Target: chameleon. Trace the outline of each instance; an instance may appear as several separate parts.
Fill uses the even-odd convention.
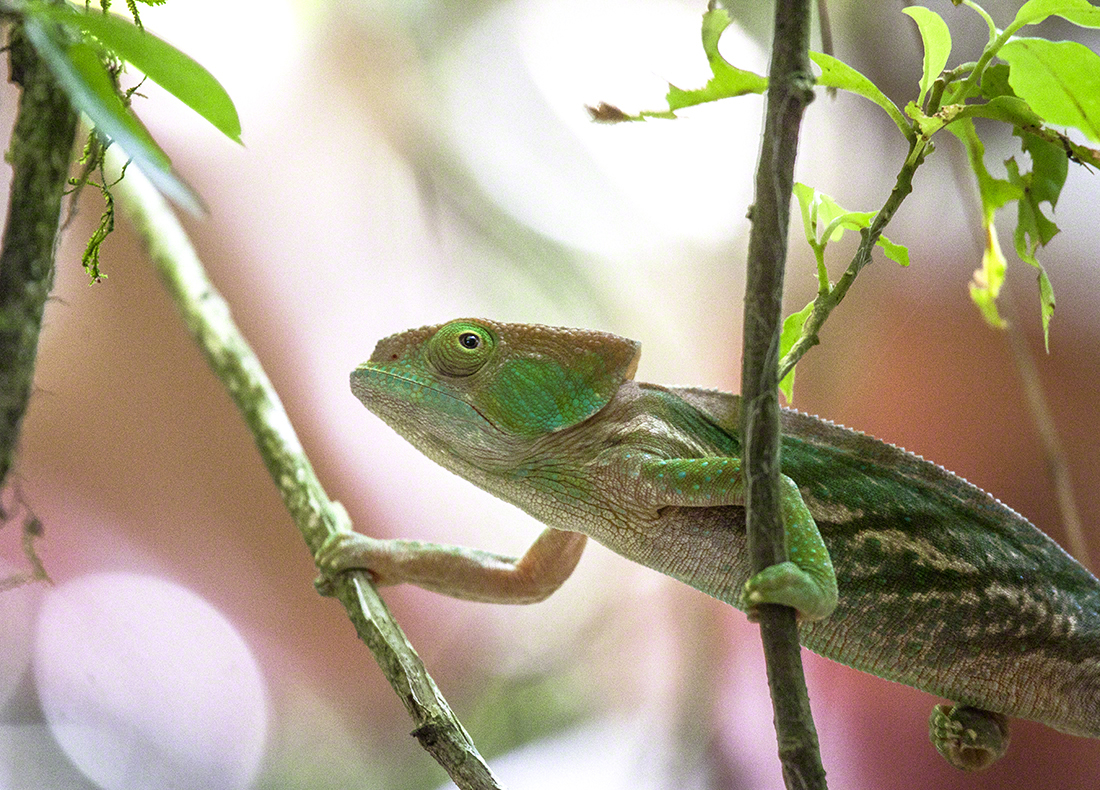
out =
[[[1033,720],[1072,735],[1100,738],[1100,582],[1046,535],[1002,502],[934,463],[867,435],[787,408],[781,413],[781,512],[790,560],[751,575],[747,557],[738,396],[707,389],[668,387],[634,381],[641,344],[600,331],[464,319],[399,333],[379,341],[370,359],[351,372],[351,390],[366,406],[430,459],[540,520],[547,527],[521,557],[411,540],[380,540],[347,530],[330,535],[315,557],[323,579],[351,569],[366,569],[378,585],[409,583],[455,597],[501,604],[543,601],[576,567],[588,537],[635,561],[745,611],[751,618],[762,603],[791,605],[798,614],[800,641],[806,648],[858,670],[921,689],[954,703],[936,705],[930,718],[930,740],[952,765],[969,771],[988,767],[1008,749],[1008,716]]]

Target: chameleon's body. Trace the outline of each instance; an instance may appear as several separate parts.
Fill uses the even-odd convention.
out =
[[[556,588],[574,567],[586,535],[631,559],[738,607],[764,602],[789,603],[800,610],[802,644],[838,662],[986,711],[1035,720],[1073,734],[1100,738],[1100,583],[1042,532],[997,500],[944,469],[881,441],[793,411],[783,412],[782,473],[793,481],[782,505],[794,567],[750,580],[739,464],[739,398],[721,392],[663,387],[631,381],[638,355],[637,343],[603,333],[465,320],[411,331],[381,341],[371,359],[352,374],[352,388],[364,403],[432,459],[552,527],[520,562],[469,550],[400,541],[375,541],[354,535],[335,541],[318,559],[324,571],[368,566],[384,584],[407,581],[461,597],[500,601],[538,600]],[[527,582],[539,574],[550,580],[541,585]]]

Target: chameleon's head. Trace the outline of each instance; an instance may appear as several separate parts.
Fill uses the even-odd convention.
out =
[[[473,461],[506,455],[537,438],[582,422],[609,403],[622,383],[634,375],[640,352],[639,343],[602,332],[521,324],[506,324],[480,319],[464,319],[408,331],[380,340],[371,357],[351,374],[351,390],[364,404],[425,453],[443,463],[448,455]]]

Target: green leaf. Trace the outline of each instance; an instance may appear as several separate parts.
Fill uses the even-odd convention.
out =
[[[983,255],[981,268],[975,271],[969,287],[971,297],[988,324],[996,328],[1003,328],[1006,324],[999,314],[996,303],[1005,278],[1006,262],[999,244],[995,225],[991,218],[986,226],[986,246]]]
[[[1032,264],[1038,269],[1038,282],[1042,321],[1044,336],[1045,349],[1049,354],[1049,326],[1055,307],[1055,298],[1052,286],[1045,270],[1037,260]]]
[[[1087,27],[1100,27],[1100,8],[1092,5],[1086,0],[1030,0],[1019,9],[1013,22],[1005,32],[1010,33],[1026,25],[1037,24],[1052,15],[1060,16],[1080,26]]]
[[[861,231],[870,227],[876,215],[876,212],[857,212],[847,211],[828,195],[819,193],[820,205],[818,212],[819,224],[824,224],[828,238],[822,241],[840,241],[845,230]],[[875,245],[882,248],[887,258],[905,266],[910,265],[907,247],[893,242],[881,233]]]
[[[1006,43],[997,54],[1010,65],[1009,82],[1014,92],[1048,123],[1079,128],[1091,141],[1100,142],[1100,56],[1079,43],[1070,41],[1055,42],[1038,38],[1016,38]]]
[[[1015,96],[1009,84],[1008,78],[1010,69],[1007,64],[1000,63],[987,66],[981,77],[980,89],[983,97],[991,99],[1001,96]]]
[[[908,250],[906,246],[895,243],[881,234],[876,244],[882,248],[885,256],[889,259],[894,261],[903,267],[907,267],[910,262]]]
[[[914,142],[916,138],[912,128],[896,105],[869,79],[853,68],[831,56],[821,53],[809,52],[810,59],[823,71],[817,79],[817,84],[822,86],[842,89],[859,95],[873,102],[885,111],[910,143]]]
[[[1038,227],[1038,220],[1044,221],[1054,228],[1052,234],[1058,232],[1057,227],[1039,213],[1037,207],[1023,199],[1019,203],[1018,221],[1014,235],[1014,244],[1017,256],[1037,270],[1042,325],[1045,345],[1049,352],[1049,327],[1055,306],[1055,299],[1052,285],[1044,268],[1035,254],[1041,241],[1042,232]]]
[[[1006,180],[993,178],[984,165],[984,146],[974,128],[972,120],[966,118],[947,128],[963,142],[968,155],[969,162],[977,180],[982,204],[982,219],[986,242],[981,268],[975,271],[969,290],[972,299],[987,322],[992,326],[1002,328],[1005,324],[998,311],[996,301],[1004,280],[1006,261],[1000,247],[994,220],[995,211],[1011,200],[1019,200],[1023,195],[1023,188]]]
[[[779,358],[781,359],[790,351],[801,335],[803,325],[812,312],[815,303],[812,301],[801,310],[790,315],[784,320],[780,340]],[[793,387],[796,368],[792,369],[779,384],[780,391],[784,396],[787,404],[790,405],[793,401]]]
[[[917,23],[923,43],[924,52],[923,71],[920,83],[920,91],[917,104],[923,108],[928,91],[945,68],[951,49],[952,43],[948,26],[938,14],[922,6],[911,6],[902,10]]]
[[[202,213],[202,205],[195,193],[172,171],[169,159],[142,124],[122,102],[117,93],[112,79],[92,47],[81,41],[70,44],[55,37],[45,22],[29,15],[25,21],[25,30],[30,41],[68,95],[76,108],[87,115],[99,133],[117,143],[162,192],[193,213]]]
[[[1053,209],[1056,204],[1068,171],[1068,157],[1064,148],[1027,133],[1016,131],[1022,139],[1022,147],[1030,155],[1033,170],[1022,174],[1014,158],[1005,162],[1010,181],[1020,186],[1024,193],[1018,204],[1018,217],[1014,237],[1014,246],[1019,257],[1037,270],[1041,313],[1044,337],[1049,349],[1049,326],[1055,305],[1053,289],[1046,271],[1035,255],[1038,248],[1047,244],[1060,229],[1042,213],[1039,203],[1048,202]]]
[[[949,105],[941,109],[936,117],[942,117],[949,123],[963,118],[982,117],[1003,121],[1018,127],[1038,127],[1043,125],[1043,119],[1022,99],[1013,96],[1000,95],[983,104]]]
[[[713,76],[702,89],[683,90],[671,84],[666,97],[670,111],[722,99],[754,93],[763,93],[767,88],[767,78],[749,71],[737,68],[728,63],[718,51],[718,40],[731,21],[727,10],[720,8],[709,10],[703,15],[702,42]]]
[[[829,242],[839,241],[843,236],[845,230],[861,231],[870,227],[876,212],[852,212],[842,207],[830,196],[804,184],[795,183],[794,191],[802,210],[803,221],[808,241],[813,248],[823,247]],[[887,257],[903,266],[910,265],[907,247],[895,243],[881,235],[875,245],[881,247]]]
[[[241,125],[232,101],[220,83],[203,67],[178,49],[120,17],[93,12],[76,11],[72,7],[34,4],[27,7],[28,16],[60,23],[80,33],[83,37],[92,36],[104,47],[120,59],[129,63],[201,115],[230,139],[240,143]]]
[[[1049,202],[1052,208],[1056,207],[1059,196],[1068,174],[1068,157],[1064,148],[1044,140],[1032,134],[1016,129],[1016,134],[1021,137],[1022,148],[1028,153],[1032,161],[1031,177],[1028,192],[1034,203]],[[1045,245],[1049,241],[1048,237],[1041,242]]]
[[[1018,202],[1017,244],[1018,252],[1021,247],[1029,257],[1041,246],[1049,242],[1059,231],[1055,223],[1042,214],[1039,204],[1031,189],[1033,173],[1029,172],[1021,173],[1014,157],[1004,162],[1011,182],[1022,187],[1024,194]],[[1021,239],[1025,237],[1031,240],[1029,244],[1021,244]],[[1020,257],[1027,257],[1023,253]]]
[[[947,128],[963,143],[967,152],[969,162],[977,180],[982,206],[983,219],[991,222],[994,212],[1010,201],[1020,199],[1024,193],[1020,187],[1002,179],[996,179],[989,173],[984,164],[984,145],[978,136],[970,119],[963,119]]]
[[[869,212],[856,213],[848,211],[839,205],[835,200],[825,193],[816,192],[815,199],[817,210],[817,231],[822,242],[838,241],[843,237],[844,229],[857,229],[868,226],[873,215]]]
[[[817,232],[816,197],[817,193],[815,189],[803,183],[797,182],[793,185],[793,193],[799,202],[805,235],[808,243],[812,246],[817,245]]]

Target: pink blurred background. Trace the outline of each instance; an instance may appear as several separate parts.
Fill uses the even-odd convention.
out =
[[[434,466],[363,409],[348,391],[347,375],[385,334],[462,315],[603,328],[644,342],[639,379],[737,390],[749,190],[761,123],[759,98],[739,99],[635,126],[593,126],[582,105],[607,100],[629,109],[658,106],[668,81],[687,88],[707,79],[697,34],[702,5],[674,0],[476,2],[194,2],[142,10],[147,26],[206,64],[238,102],[246,147],[231,144],[152,85],[136,109],[211,210],[207,217],[184,220],[203,260],[277,388],[319,476],[361,531],[520,552],[540,529],[532,520]],[[204,365],[125,221],[104,247],[105,282],[90,287],[78,259],[102,206],[89,191],[61,244],[17,473],[22,494],[44,524],[41,555],[58,585],[102,571],[134,573],[178,584],[223,614],[252,654],[266,690],[258,787],[428,788],[446,779],[410,736],[410,721],[336,603],[314,593],[312,563],[227,395]],[[453,706],[508,787],[778,787],[780,780],[758,639],[740,613],[592,545],[566,587],[542,605],[512,608],[453,601],[415,589],[388,589],[384,596]],[[909,448],[986,488],[1065,544],[1052,484],[1005,336],[982,323],[965,290],[981,254],[975,205],[957,144],[943,140],[887,234],[911,249],[906,271],[876,255],[799,369],[795,406]],[[1017,720],[1009,755],[984,775],[965,775],[947,766],[927,742],[927,714],[936,699],[805,654],[811,697],[830,781],[835,788],[1060,788],[1093,786],[1100,769],[1100,744]],[[1100,517],[1098,356],[1097,177],[1073,166],[1055,218],[1063,232],[1042,255],[1059,298],[1048,355],[1043,353],[1034,278],[1028,266],[1010,259],[1007,314],[1031,351],[1063,445],[1091,551]],[[852,209],[873,210],[885,199],[905,147],[882,111],[854,96],[820,97],[807,113],[798,176]],[[912,23],[890,4],[837,3],[834,7],[838,54],[879,83],[900,104],[915,98],[921,55]],[[5,709],[7,721],[32,727],[23,750],[64,771],[42,720],[31,667]],[[745,3],[745,31],[727,32],[722,51],[739,66],[764,69],[761,11]],[[951,65],[976,56],[986,31],[973,12],[936,1],[956,37]],[[790,310],[814,296],[814,264],[796,223],[788,279]],[[987,146],[990,169],[1019,150],[1007,133]],[[0,531],[4,557],[19,562],[17,526]],[[848,238],[828,260],[835,280],[854,246]],[[1051,27],[1049,35],[1079,35],[1095,49],[1095,32]],[[985,6],[1005,25],[1017,3]],[[0,104],[9,127],[16,94],[8,87]],[[1015,217],[998,217],[1006,250]],[[47,589],[23,590],[32,612]]]

